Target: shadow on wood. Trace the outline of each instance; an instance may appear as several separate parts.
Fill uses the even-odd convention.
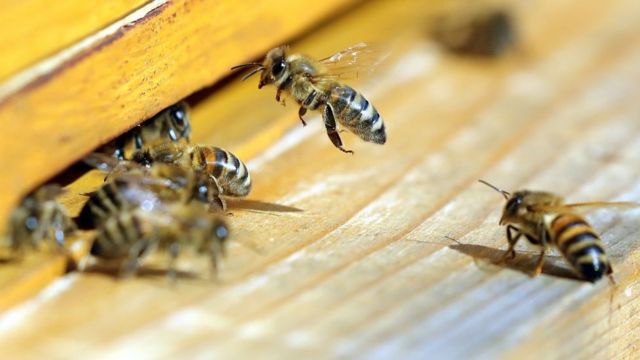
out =
[[[120,268],[117,266],[112,266],[108,264],[92,264],[83,270],[82,273],[109,275],[115,279],[126,279],[127,277],[123,277],[120,273]],[[145,266],[141,266],[131,277],[152,277],[169,276],[169,270]],[[178,270],[175,270],[176,279],[198,279],[201,277],[191,272]]]
[[[518,271],[530,275],[534,268],[539,254],[525,254],[518,252],[515,258],[511,260],[502,262],[500,261],[505,251],[481,245],[465,244],[459,243],[457,244],[448,245],[449,248],[457,251],[474,258],[474,260],[482,260],[487,261],[494,265]],[[542,270],[542,274],[567,279],[585,281],[572,271],[564,267],[555,264],[559,261],[565,261],[560,256],[545,256],[545,262]]]
[[[233,209],[244,210],[248,210],[260,212],[303,212],[303,210],[298,208],[289,206],[255,200],[239,199],[227,199],[227,203],[229,207]]]

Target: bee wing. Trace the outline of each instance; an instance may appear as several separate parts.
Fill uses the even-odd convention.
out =
[[[314,79],[319,80],[328,79],[335,80],[356,79],[362,76],[369,75],[388,57],[390,52],[383,46],[376,44],[375,45],[362,42],[349,47],[319,61],[326,70],[321,74],[312,76]]]
[[[599,201],[597,202],[593,202],[573,203],[561,205],[553,206],[543,206],[535,207],[535,210],[547,212],[552,212],[565,211],[568,209],[575,210],[573,209],[590,208],[594,209],[603,208],[622,208],[627,209],[640,208],[640,203],[636,202],[605,202]]]

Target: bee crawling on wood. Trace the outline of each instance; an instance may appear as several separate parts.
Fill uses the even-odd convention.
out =
[[[180,253],[186,250],[198,255],[204,255],[209,257],[213,276],[217,273],[219,257],[225,255],[225,244],[229,234],[229,229],[223,218],[217,215],[209,213],[197,204],[166,203],[158,202],[147,207],[143,206],[124,210],[109,216],[98,226],[90,252],[92,256],[101,260],[120,263],[120,274],[124,276],[134,274],[137,270],[142,259],[157,249],[165,251],[169,254],[169,277],[175,278],[175,263]]]
[[[556,247],[580,277],[590,282],[595,282],[605,275],[611,276],[613,269],[605,252],[603,244],[595,230],[579,215],[575,213],[575,208],[586,207],[638,207],[640,204],[631,202],[597,202],[566,204],[562,198],[551,193],[545,192],[522,190],[512,194],[496,187],[485,181],[479,181],[502,194],[507,201],[504,207],[500,221],[500,225],[507,225],[506,231],[509,248],[500,261],[515,257],[515,246],[518,240],[523,236],[532,244],[541,248],[538,260],[532,276],[536,276],[541,273],[546,252],[551,245]]]
[[[101,148],[99,152],[111,155],[120,160],[129,159],[134,151],[142,149],[145,144],[161,141],[182,142],[188,143],[191,132],[191,128],[189,116],[189,108],[186,102],[181,101],[163,110],[148,120],[132,129],[128,132]]]
[[[452,52],[460,54],[487,56],[498,56],[514,46],[517,41],[512,17],[508,12],[501,10],[483,11],[477,10],[469,13],[448,15],[437,20],[433,32],[433,37],[446,48]]]
[[[252,185],[250,174],[245,164],[234,154],[218,147],[197,145],[190,145],[167,142],[152,144],[135,153],[133,159],[141,164],[150,165],[158,162],[171,164],[186,169],[207,174],[218,184],[222,191],[220,195],[239,197],[248,195]]]
[[[65,237],[76,230],[75,225],[56,198],[64,191],[58,184],[48,184],[39,188],[23,199],[19,206],[14,209],[10,216],[8,226],[7,247],[13,252],[20,252],[26,247],[39,248],[44,244],[50,248],[63,248]]]
[[[151,208],[161,203],[176,203],[187,204],[195,201],[207,206],[210,212],[222,211],[226,209],[225,203],[220,197],[222,190],[216,182],[206,173],[183,168],[169,164],[157,163],[147,167],[128,161],[120,161],[102,154],[94,153],[85,158],[85,162],[97,168],[111,172],[107,176],[103,185],[97,190],[88,194],[89,198],[75,220],[80,229],[94,229],[108,218],[113,216],[122,211],[130,211],[138,207]]]
[[[386,132],[383,119],[373,105],[363,96],[352,88],[342,83],[345,78],[369,71],[369,67],[376,66],[380,59],[374,59],[370,56],[375,52],[367,44],[361,43],[318,61],[301,54],[288,54],[288,47],[282,46],[270,50],[262,63],[250,63],[238,65],[231,69],[252,69],[242,80],[246,79],[261,71],[261,76],[258,88],[271,84],[277,88],[276,101],[280,102],[282,92],[290,94],[300,106],[298,114],[302,124],[307,125],[303,117],[308,110],[321,111],[328,136],[334,145],[343,152],[352,153],[344,148],[337,127],[336,121],[365,141],[381,144],[386,143]]]

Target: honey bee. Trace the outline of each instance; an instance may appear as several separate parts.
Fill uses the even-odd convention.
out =
[[[180,203],[185,204],[196,201],[207,205],[212,212],[226,210],[225,201],[220,197],[222,190],[216,182],[206,173],[178,167],[170,164],[160,163],[153,164],[148,168],[129,161],[119,161],[96,154],[92,154],[85,161],[104,170],[112,169],[104,183],[99,189],[88,194],[89,198],[75,220],[80,229],[93,229],[106,219],[122,211],[129,211],[138,207],[148,208],[156,206],[160,203]]]
[[[186,102],[179,102],[162,111],[147,121],[135,127],[131,130],[110,143],[102,147],[99,151],[103,153],[111,155],[118,159],[123,160],[129,158],[135,150],[140,150],[145,144],[163,140],[175,142],[183,141],[188,143],[191,131],[191,127],[189,117],[189,108]]]
[[[306,123],[303,117],[308,110],[321,112],[328,136],[336,148],[346,153],[354,153],[344,148],[337,128],[336,121],[342,126],[355,134],[365,141],[384,145],[386,141],[386,132],[383,119],[373,105],[363,96],[352,88],[342,83],[343,78],[366,71],[368,65],[375,66],[374,62],[368,64],[369,57],[373,52],[367,44],[361,43],[318,61],[301,54],[288,54],[288,47],[282,46],[270,50],[262,63],[249,63],[236,66],[231,69],[248,68],[252,70],[242,79],[247,79],[256,73],[261,72],[258,88],[271,84],[277,88],[276,101],[280,102],[282,91],[291,95],[300,106],[298,114],[304,126]]]
[[[507,225],[506,231],[509,248],[500,261],[515,257],[515,246],[518,240],[523,236],[532,244],[541,247],[538,262],[531,276],[536,276],[541,273],[544,262],[544,256],[550,245],[555,246],[570,264],[575,272],[582,278],[592,283],[597,281],[604,275],[611,275],[613,271],[604,249],[604,246],[597,233],[586,221],[583,217],[575,213],[575,209],[581,207],[636,207],[640,204],[629,202],[597,202],[566,204],[562,198],[547,192],[522,190],[511,194],[483,180],[479,181],[484,184],[501,193],[507,201],[503,210],[499,225]]]
[[[455,53],[484,56],[498,56],[516,44],[516,36],[512,18],[508,12],[501,10],[493,10],[491,11],[478,11],[467,14],[457,14],[439,19],[436,23],[433,33],[434,38],[450,51]]]
[[[210,259],[212,272],[214,276],[217,272],[219,257],[225,255],[225,244],[229,234],[229,229],[224,219],[217,215],[207,212],[200,206],[196,204],[166,203],[159,202],[147,207],[143,206],[124,210],[114,214],[106,219],[97,229],[90,251],[91,255],[103,261],[115,261],[121,263],[120,272],[123,276],[134,274],[138,268],[140,261],[145,257],[157,249],[168,252],[169,258],[168,276],[175,279],[175,263],[181,251],[188,250],[199,255],[207,255]]]
[[[239,197],[248,195],[252,185],[250,174],[245,164],[234,154],[218,147],[197,145],[190,145],[167,142],[163,142],[147,146],[142,150],[135,153],[133,159],[138,162],[147,166],[158,162],[171,164],[190,170],[207,174],[217,183],[222,191],[221,195]]]
[[[44,243],[51,248],[63,248],[66,235],[73,233],[76,229],[75,225],[56,198],[64,191],[58,184],[46,184],[24,198],[19,206],[14,209],[10,216],[8,226],[8,248],[13,252],[21,252],[25,247],[38,248]]]

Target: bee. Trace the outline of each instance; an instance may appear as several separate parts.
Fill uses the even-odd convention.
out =
[[[494,10],[492,11],[477,12],[467,15],[456,14],[439,19],[436,23],[433,33],[434,38],[446,48],[453,53],[485,56],[497,56],[514,46],[517,40],[513,23],[512,18],[509,13],[503,10]]]
[[[147,208],[155,206],[162,202],[166,203],[173,202],[185,204],[195,201],[207,205],[211,212],[226,210],[226,204],[220,196],[222,190],[216,182],[206,173],[178,167],[170,164],[158,163],[152,165],[148,168],[129,161],[120,161],[97,154],[92,154],[84,161],[105,170],[111,169],[103,185],[97,190],[88,194],[89,198],[86,202],[75,220],[80,229],[93,229],[105,220],[121,211],[127,211],[140,207]]]
[[[483,180],[479,181],[484,184],[501,193],[507,201],[504,207],[500,221],[500,225],[507,225],[506,231],[509,248],[500,261],[515,257],[515,246],[518,240],[523,236],[532,244],[541,248],[538,260],[532,276],[536,276],[541,273],[546,252],[551,245],[557,248],[579,276],[592,283],[597,281],[604,275],[612,276],[613,270],[604,249],[604,246],[597,233],[586,221],[583,217],[575,213],[575,209],[581,207],[605,207],[609,206],[626,207],[636,207],[640,204],[629,202],[597,202],[566,204],[561,197],[547,192],[522,190],[511,194]]]
[[[386,141],[386,131],[383,119],[375,108],[365,97],[349,86],[342,83],[343,78],[368,70],[368,65],[374,66],[378,63],[367,64],[368,58],[373,52],[367,44],[361,43],[318,61],[301,54],[288,54],[288,47],[282,46],[270,50],[262,63],[250,63],[238,65],[231,69],[248,68],[252,70],[242,79],[247,79],[256,73],[261,72],[258,88],[271,84],[277,88],[276,101],[280,102],[282,92],[290,94],[300,106],[298,115],[303,125],[307,125],[303,117],[308,110],[319,111],[322,115],[328,136],[334,146],[346,153],[354,153],[344,148],[335,121],[365,141],[383,145]]]
[[[220,195],[239,197],[248,195],[252,185],[250,174],[246,166],[239,158],[229,151],[214,146],[191,145],[167,142],[163,142],[147,146],[142,150],[135,153],[133,160],[148,166],[158,162],[171,164],[190,170],[207,174],[217,183],[222,191]]]
[[[8,247],[13,252],[19,252],[26,247],[39,248],[43,243],[52,248],[60,248],[64,246],[65,237],[76,230],[75,225],[62,206],[56,199],[63,191],[58,184],[48,184],[41,187],[23,199],[19,206],[14,209],[10,216],[8,226]]]
[[[186,102],[179,102],[162,111],[147,121],[135,127],[131,130],[110,143],[101,148],[100,152],[111,155],[116,158],[122,160],[129,158],[132,152],[142,149],[145,144],[157,141],[165,140],[175,142],[184,142],[188,143],[191,131],[191,127],[189,117],[189,108]]]
[[[137,271],[140,261],[157,249],[168,253],[169,257],[168,275],[173,279],[175,278],[175,263],[181,251],[189,250],[195,254],[209,256],[213,276],[217,273],[219,257],[225,255],[225,244],[229,234],[229,228],[222,217],[208,212],[196,204],[168,203],[159,202],[147,207],[139,207],[127,209],[114,214],[106,219],[96,230],[95,237],[89,253],[94,257],[104,261],[120,262],[120,274],[124,276],[133,274]]]

